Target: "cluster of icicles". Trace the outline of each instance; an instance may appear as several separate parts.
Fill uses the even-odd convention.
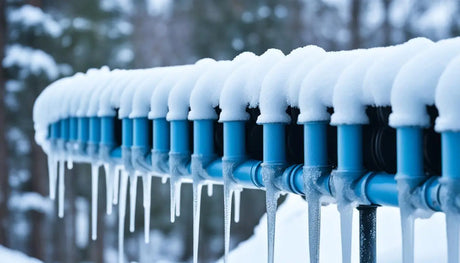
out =
[[[112,204],[118,204],[119,214],[119,262],[123,259],[123,240],[125,211],[129,182],[130,210],[130,231],[134,231],[134,221],[137,177],[142,176],[145,216],[145,241],[149,242],[151,176],[161,176],[164,184],[170,177],[171,191],[171,222],[180,214],[180,184],[186,181],[175,175],[142,172],[118,163],[90,158],[72,160],[75,156],[64,151],[60,152],[49,141],[48,127],[56,121],[71,117],[108,117],[130,118],[147,117],[151,119],[165,118],[169,121],[178,120],[192,120],[247,121],[246,108],[260,107],[259,124],[274,123],[286,123],[291,120],[285,111],[288,106],[300,108],[298,122],[331,121],[331,125],[366,124],[368,120],[365,111],[367,105],[392,107],[393,113],[389,121],[393,127],[408,126],[426,126],[428,121],[423,106],[437,104],[439,115],[436,131],[460,131],[460,110],[455,111],[456,101],[444,94],[458,94],[458,90],[449,86],[449,78],[459,83],[457,78],[450,73],[458,69],[460,64],[460,39],[456,38],[435,42],[421,37],[402,44],[388,47],[332,52],[327,52],[316,46],[305,46],[285,55],[279,50],[271,49],[260,55],[246,52],[229,61],[216,61],[212,59],[203,59],[192,65],[166,67],[138,70],[110,70],[106,68],[94,69],[58,81],[47,87],[37,100],[34,109],[36,139],[48,155],[50,196],[53,200],[58,187],[59,217],[64,215],[64,163],[71,170],[73,162],[90,162],[92,166],[92,238],[96,239],[97,220],[98,176],[100,166],[104,166],[107,186],[107,214],[112,213]],[[239,207],[241,187],[231,180],[232,167],[227,166],[223,170],[225,225],[225,252],[224,261],[228,262],[232,197],[234,197],[234,221],[239,222]],[[317,201],[309,204],[310,244],[310,262],[319,262],[320,203],[323,197],[307,192],[308,199]],[[270,176],[264,176],[267,193],[267,205],[269,237],[268,261],[273,262],[276,202],[280,192],[272,187]],[[193,183],[194,194],[193,261],[197,262],[201,188],[207,184],[208,196],[212,196],[212,183],[190,179]],[[404,262],[414,261],[410,255],[413,251],[413,227],[414,213],[403,213],[407,218],[403,219],[409,229],[403,232],[405,245]],[[351,240],[351,213],[355,203],[339,203],[342,222],[342,240]],[[343,262],[351,262],[351,245],[343,247]],[[442,92],[437,88],[439,79],[444,78],[447,84]],[[458,220],[449,219],[448,223],[452,230],[458,229]],[[458,252],[450,250],[450,258],[458,259]],[[450,244],[458,244],[458,236],[450,238]],[[327,111],[328,106],[335,108],[332,118]],[[215,107],[222,109],[220,116],[216,116]],[[441,77],[444,70],[451,75]]]

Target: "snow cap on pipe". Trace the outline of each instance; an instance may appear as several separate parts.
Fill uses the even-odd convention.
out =
[[[133,98],[136,91],[140,86],[143,81],[147,78],[147,76],[158,70],[158,68],[152,68],[150,69],[140,70],[134,73],[132,77],[130,82],[128,82],[125,88],[121,94],[120,107],[119,106],[118,117],[121,118],[128,118],[130,113],[132,112],[133,104]]]
[[[395,79],[391,94],[391,99],[392,113],[389,119],[390,125],[394,127],[407,126],[412,126],[427,127],[429,124],[429,117],[426,111],[426,106],[434,104],[435,95],[435,91],[439,78],[447,65],[456,55],[460,53],[460,38],[451,38],[453,39],[443,40],[436,43],[429,48],[414,57],[402,67]]]
[[[216,61],[212,59],[206,58],[200,60],[194,64],[192,70],[188,71],[187,74],[183,75],[180,79],[172,89],[169,95],[168,100],[168,106],[169,110],[166,117],[168,121],[177,120],[186,120],[188,115],[190,103],[190,96],[195,85],[200,76],[210,69],[216,65]]]
[[[86,79],[86,74],[82,73],[76,73],[73,77],[71,82],[69,82],[69,85],[59,87],[59,91],[54,91],[53,102],[48,104],[48,106],[50,109],[49,115],[52,120],[52,122],[72,116],[71,114],[73,107],[74,99],[79,95],[80,88]]]
[[[89,116],[97,116],[98,114],[100,97],[102,96],[101,94],[107,89],[109,89],[122,78],[123,74],[126,70],[115,69],[109,72],[108,71],[107,77],[104,82],[101,83],[101,85],[97,86],[94,91],[89,100],[89,102],[86,115]]]
[[[121,99],[121,94],[126,86],[129,82],[133,74],[134,70],[120,70],[118,74],[119,76],[116,81],[111,82],[109,87],[105,89],[101,92],[99,96],[98,109],[97,116],[102,117],[111,117],[116,116],[116,109],[119,108],[119,104]]]
[[[83,94],[82,94],[76,114],[77,117],[93,117],[87,114],[88,113],[88,109],[90,102],[91,97],[95,94],[99,87],[105,83],[110,76],[110,70],[108,66],[104,66],[97,70],[92,73],[88,72],[87,74],[90,79],[86,88],[82,90]]]
[[[279,49],[268,49],[266,52],[252,62],[245,64],[234,71],[226,81],[222,90],[219,101],[219,105],[222,110],[219,121],[221,122],[230,121],[241,121],[249,119],[249,115],[246,111],[246,107],[254,108],[258,106],[260,89],[264,78],[267,73],[284,55]]]
[[[435,103],[439,113],[436,123],[435,128],[437,132],[444,132],[449,131],[460,132],[460,91],[459,87],[460,79],[460,55],[457,55],[448,65],[445,69],[440,78],[436,90],[435,99]]]
[[[162,67],[158,68],[145,76],[145,80],[140,84],[138,88],[136,88],[132,101],[132,110],[129,116],[129,118],[147,117],[150,109],[150,99],[154,91],[162,79],[166,78],[169,71],[176,69],[181,66],[173,66],[171,67]]]
[[[259,104],[261,114],[258,116],[257,123],[261,124],[266,123],[286,123],[290,122],[290,117],[286,112],[288,105],[289,80],[301,62],[316,58],[325,51],[315,46],[306,46],[294,50],[275,65],[269,71],[263,81],[260,93],[260,100]]]
[[[243,52],[237,56],[231,61],[218,61],[212,68],[207,71],[198,79],[190,97],[190,106],[191,110],[188,116],[189,120],[212,119],[217,119],[218,117],[214,109],[218,105],[221,92],[226,80],[237,68],[250,62],[257,58],[257,56],[250,52]]]
[[[366,50],[364,54],[343,70],[333,90],[333,102],[334,112],[331,117],[331,125],[356,124],[368,124],[368,119],[365,108],[372,102],[366,100],[364,96],[364,90],[363,86],[365,74],[372,64],[381,57],[391,54],[393,47],[388,47],[384,48],[374,48]]]
[[[290,75],[287,86],[288,91],[287,92],[287,102],[289,106],[295,107],[299,107],[299,94],[302,82],[306,75],[317,65],[326,57],[326,52],[322,48],[315,46],[311,45],[307,48],[312,51],[309,53],[308,58],[303,61],[293,69],[294,72]]]
[[[180,79],[180,77],[185,75],[192,70],[194,65],[183,65],[185,66],[175,67],[168,70],[166,76],[160,81],[150,97],[150,111],[148,115],[149,120],[150,119],[165,118],[168,112],[168,100],[169,94],[171,90]]]
[[[391,90],[397,74],[404,64],[416,55],[434,44],[432,41],[426,38],[415,38],[401,44],[394,46],[391,51],[377,59],[370,67],[367,71],[364,80],[363,89],[364,95],[364,100],[376,106],[389,106],[391,101]]]
[[[313,121],[328,121],[330,117],[326,107],[332,106],[333,89],[339,77],[344,69],[364,53],[360,48],[359,50],[328,52],[326,57],[321,63],[311,70],[302,82],[301,89],[299,93],[299,103],[300,113],[298,117],[298,122],[303,123]]]

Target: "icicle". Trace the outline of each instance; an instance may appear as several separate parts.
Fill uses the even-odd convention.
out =
[[[64,160],[60,160],[62,161],[58,162],[59,168],[59,191],[58,210],[58,214],[59,218],[63,218],[64,214],[64,203],[65,183],[64,179],[65,175],[65,167]]]
[[[208,183],[207,186],[207,194],[210,198],[213,194],[213,185],[212,183]]]
[[[240,218],[240,203],[241,189],[240,191],[239,189],[234,191],[234,222],[237,223],[239,222]]]
[[[56,157],[54,153],[49,153],[48,156],[48,164],[49,184],[49,195],[51,200],[55,200],[56,193],[57,175],[57,166],[58,162],[55,159]]]
[[[135,228],[135,210],[136,206],[137,186],[137,174],[134,173],[136,172],[131,172],[129,176],[130,186],[130,224],[129,228],[130,232],[134,232]]]
[[[91,184],[92,190],[92,210],[91,214],[92,226],[92,240],[96,240],[97,238],[97,218],[98,198],[98,183],[99,171],[99,167],[97,164],[93,163],[91,165],[91,170],[92,186]]]
[[[113,184],[114,179],[115,167],[111,164],[104,164],[105,173],[106,181],[106,212],[108,216],[112,213],[113,201],[113,192],[114,188]]]
[[[201,195],[202,185],[200,182],[196,182],[196,180],[194,180],[193,185],[193,263],[197,263],[198,261],[199,236],[200,215],[201,199]]]
[[[308,202],[308,218],[309,244],[309,248],[310,262],[314,263],[318,263],[319,261],[320,234],[321,218],[321,207],[319,199],[318,201]]]
[[[119,186],[119,182],[121,170],[119,167],[115,167],[113,178],[113,204],[118,204]]]
[[[180,200],[181,186],[182,182],[179,180],[175,179],[174,180],[172,176],[170,179],[170,220],[173,224],[175,221],[175,217],[181,216],[180,215]]]
[[[407,213],[401,206],[401,223],[402,233],[403,263],[413,263],[414,261],[414,217],[410,214],[412,213]]]
[[[151,175],[145,174],[147,175],[143,175],[143,196],[144,216],[144,227],[145,243],[149,243],[150,231],[150,219],[151,199],[151,181],[152,179]]]
[[[165,175],[161,177],[161,183],[164,184],[167,182],[168,178],[166,175]]]
[[[118,210],[119,214],[118,231],[118,263],[123,263],[124,253],[124,229],[125,223],[126,205],[127,193],[128,175],[126,171],[122,171],[120,177],[121,175],[120,186],[120,194]]]
[[[67,159],[67,169],[69,170],[73,169],[73,160],[71,156],[69,155]]]
[[[353,205],[342,205],[338,202],[338,207],[340,215],[341,238],[342,254],[342,263],[351,263],[351,255],[352,231],[353,209]]]
[[[276,169],[278,168],[264,167],[263,168],[262,172],[264,184],[266,189],[266,202],[267,224],[268,246],[268,263],[273,263],[274,261],[275,230],[276,220],[277,203],[280,193],[277,188],[273,184],[273,178],[277,172]]]
[[[458,263],[459,261],[459,248],[460,220],[460,216],[457,214],[451,212],[451,213],[447,212],[446,215],[446,221],[447,241],[448,259],[448,263]]]

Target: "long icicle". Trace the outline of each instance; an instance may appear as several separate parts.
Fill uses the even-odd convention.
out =
[[[233,190],[233,185],[232,176],[234,164],[228,161],[224,161],[223,164],[224,191],[224,263],[229,262],[228,257],[230,245],[231,221],[231,214]]]
[[[198,263],[198,258],[199,238],[199,231],[200,219],[201,197],[202,185],[201,183],[194,180],[193,185],[193,261],[194,263]]]
[[[126,171],[122,171],[120,177],[120,190],[119,201],[118,212],[119,216],[118,229],[118,263],[123,263],[124,253],[124,229],[125,223],[126,207],[127,191],[128,179],[128,175]]]
[[[152,176],[148,174],[144,174],[146,175],[143,175],[143,196],[144,216],[144,235],[145,243],[149,243],[150,239],[150,220],[151,200],[151,186]]]
[[[209,197],[213,196],[213,185],[212,183],[208,183],[207,186],[207,194]]]
[[[276,222],[277,201],[280,195],[280,191],[276,187],[273,182],[275,176],[278,172],[279,167],[263,167],[262,174],[263,180],[266,190],[266,206],[267,222],[268,254],[267,263],[274,263],[275,236]]]
[[[406,211],[401,210],[401,227],[402,233],[403,263],[413,263],[414,261],[414,219],[412,215]]]
[[[135,172],[131,172],[129,177],[130,179],[130,223],[129,228],[130,232],[134,232],[135,228],[135,210],[136,206],[137,186],[137,175]]]
[[[91,187],[92,191],[92,202],[91,206],[92,206],[91,212],[92,232],[92,240],[96,240],[97,238],[97,218],[98,198],[98,183],[99,171],[99,167],[97,164],[93,163],[91,165],[91,175],[92,183]]]
[[[115,167],[111,164],[104,164],[105,175],[106,181],[106,212],[108,216],[112,213],[113,201],[113,189],[114,191],[113,182],[114,173]]]
[[[239,222],[240,218],[240,204],[241,194],[242,190],[238,189],[234,191],[234,222],[237,223]]]
[[[120,175],[121,177],[120,173],[122,173],[121,169],[120,168],[115,166],[113,178],[113,204],[116,205],[118,204],[119,187]]]
[[[311,263],[319,263],[320,234],[321,220],[321,208],[320,201],[318,200],[316,201],[310,201],[308,204],[308,218],[309,240],[309,255]]]
[[[73,169],[73,160],[71,156],[68,156],[67,161],[67,169],[69,170]]]
[[[48,164],[49,184],[49,196],[51,200],[55,200],[56,193],[57,175],[57,163],[55,159],[55,157],[56,157],[54,153],[49,153],[48,156]]]
[[[447,243],[448,259],[448,263],[458,263],[459,261],[459,248],[460,220],[460,216],[452,212],[447,212],[446,215],[446,225]]]
[[[343,206],[338,204],[339,206],[340,219],[341,235],[342,257],[342,263],[351,263],[351,257],[352,237],[352,229],[353,211],[353,207],[351,204],[343,205]]]
[[[58,214],[59,218],[63,218],[64,214],[64,204],[65,184],[65,165],[64,160],[60,160],[62,161],[58,162],[59,168],[59,191],[58,210]]]

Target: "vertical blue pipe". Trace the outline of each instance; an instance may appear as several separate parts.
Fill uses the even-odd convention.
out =
[[[245,121],[230,121],[223,123],[223,160],[241,160],[245,159],[246,153],[245,148],[246,144],[245,131]]]
[[[85,117],[82,117],[78,118],[78,140],[83,143],[88,141],[89,137],[89,118]]]
[[[72,141],[77,141],[78,137],[78,119],[75,117],[70,117],[69,122],[69,140]]]
[[[362,133],[362,129],[361,125],[339,125],[337,132],[337,143],[338,165],[337,169],[343,171],[363,171],[363,158]]]
[[[170,148],[170,129],[169,124],[165,118],[159,118],[153,120],[153,149],[157,151],[164,152],[169,152]]]
[[[65,141],[68,141],[69,139],[69,119],[67,118],[62,120],[61,119],[60,126],[60,138]]]
[[[456,179],[456,180],[460,179],[460,163],[458,159],[460,155],[460,132],[454,132],[448,131],[450,132],[443,132],[442,135],[442,176],[446,178],[452,179]]]
[[[128,118],[123,118],[122,121],[122,146],[127,147],[131,147],[133,144],[133,120]]]
[[[266,164],[272,163],[273,164],[282,164],[286,163],[285,135],[285,123],[268,123],[263,125],[263,162]]]
[[[193,127],[194,131],[193,136],[194,142],[194,154],[199,155],[208,156],[212,156],[214,153],[214,133],[213,135],[214,125],[213,120],[195,120]]]
[[[149,137],[148,130],[149,132],[148,125],[148,119],[143,117],[139,118],[134,118],[133,121],[133,146],[143,147],[147,148],[148,146],[148,135]]]
[[[52,139],[56,139],[60,137],[60,122],[58,121],[52,124],[51,125],[50,134],[50,138]]]
[[[109,117],[105,116],[107,117],[101,117],[101,144],[108,145],[114,145],[115,143],[115,121],[114,117]]]
[[[419,127],[401,127],[397,129],[397,169],[398,177],[401,178],[419,177],[424,176],[423,161],[423,153],[422,149],[423,145],[422,140],[422,129]]]
[[[170,122],[171,126],[171,148],[170,152],[173,153],[179,153],[186,154],[190,153],[190,149],[189,134],[189,124],[187,120],[174,120]]]
[[[327,141],[327,122],[308,122],[304,124],[304,165],[307,167],[324,166],[328,166]]]
[[[101,138],[101,118],[97,117],[90,117],[89,124],[89,131],[90,129],[89,136],[89,142],[94,144],[98,144],[100,142]]]

